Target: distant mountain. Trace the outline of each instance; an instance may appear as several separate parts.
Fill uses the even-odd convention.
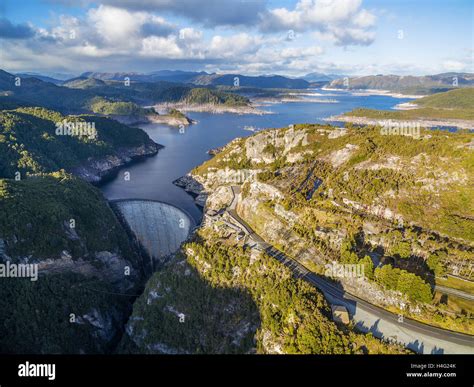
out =
[[[64,112],[73,112],[83,110],[86,103],[93,95],[85,90],[77,90],[57,85],[53,83],[41,80],[36,77],[29,77],[21,78],[19,83],[17,83],[16,75],[0,70],[0,95],[3,95],[0,100],[2,106],[13,101],[17,104],[22,103],[22,106],[39,106],[58,109]]]
[[[176,70],[162,70],[146,74],[136,73],[125,73],[121,72],[115,73],[109,73],[87,72],[81,74],[81,78],[93,78],[106,81],[108,80],[123,81],[127,76],[131,81],[140,82],[152,82],[163,81],[181,83],[188,83],[201,86],[234,86],[238,77],[238,85],[242,87],[275,88],[303,89],[309,87],[309,82],[303,79],[294,79],[278,75],[262,76],[246,76],[239,74],[221,74],[201,72],[192,72]]]
[[[20,84],[16,86],[16,76],[0,69],[0,107],[10,109],[22,106],[38,106],[57,110],[64,113],[81,113],[94,111],[90,106],[100,97],[106,101],[123,102],[133,102],[137,104],[149,104],[165,102],[181,102],[197,104],[224,104],[228,106],[243,106],[249,103],[248,99],[234,93],[225,92],[209,87],[199,87],[188,84],[173,83],[164,81],[148,82],[133,82],[129,87],[118,81],[97,79],[83,76],[68,81],[61,86],[35,78],[22,78]],[[90,74],[123,81],[122,75],[126,73],[90,73]]]
[[[237,81],[239,87],[275,88],[304,89],[309,88],[309,82],[303,79],[294,79],[277,75],[265,76],[246,76],[238,74],[210,74],[206,75],[202,75],[194,79],[192,83],[205,86],[235,86]]]
[[[126,78],[128,78],[132,81],[149,81],[147,75],[133,72],[132,73],[120,72],[108,73],[110,72],[84,72],[77,78],[92,78],[101,80],[106,81],[104,80],[109,80],[122,81]]]
[[[103,80],[95,78],[90,78],[79,76],[81,77],[74,78],[64,82],[63,85],[70,88],[85,89],[103,86],[106,86],[106,84]]]
[[[365,89],[386,90],[408,94],[431,94],[446,91],[458,87],[474,86],[474,74],[466,73],[444,73],[436,75],[419,76],[378,75],[349,78],[346,84],[343,78],[332,81],[328,86],[329,88],[352,89]],[[457,86],[455,82],[457,79]]]
[[[154,79],[171,82],[188,83],[192,83],[195,78],[200,76],[209,75],[208,73],[204,72],[193,72],[177,70],[163,70],[150,73],[150,76]]]
[[[85,72],[78,78],[92,78],[105,81],[109,80],[118,81],[122,81],[126,78],[130,78],[130,81],[139,82],[156,82],[163,81],[181,83],[192,83],[194,78],[204,75],[209,75],[205,72],[191,72],[176,70],[162,70],[149,73],[138,73],[134,72],[130,73],[120,72],[111,73],[103,72]]]
[[[345,75],[318,73],[320,72],[313,72],[308,74],[307,74],[301,78],[309,82],[329,82],[336,79],[343,78],[344,76]]]
[[[45,82],[49,82],[57,85],[61,85],[63,82],[63,80],[58,79],[43,75],[35,73],[17,73],[14,75],[23,78],[35,78]]]

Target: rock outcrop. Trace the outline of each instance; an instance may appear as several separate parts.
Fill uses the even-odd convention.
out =
[[[115,151],[113,155],[108,156],[104,158],[90,158],[80,166],[72,169],[72,173],[90,183],[98,183],[114,174],[117,169],[135,160],[156,155],[162,146],[151,141],[138,147],[126,148],[122,148]]]

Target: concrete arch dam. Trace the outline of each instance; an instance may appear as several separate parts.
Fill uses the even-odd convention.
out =
[[[143,247],[156,263],[162,262],[168,256],[178,250],[180,246],[188,237],[190,233],[196,225],[192,217],[182,210],[168,203],[149,200],[135,199],[127,199],[125,200],[116,200],[112,202],[129,227]]]

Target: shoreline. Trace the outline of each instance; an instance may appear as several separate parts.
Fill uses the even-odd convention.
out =
[[[189,104],[181,102],[176,103],[167,103],[157,104],[153,107],[158,110],[167,109],[176,109],[182,112],[206,112],[214,114],[221,114],[228,113],[242,115],[251,114],[258,115],[273,114],[270,112],[258,109],[253,106],[231,106],[211,104]]]
[[[269,104],[290,103],[321,103],[334,104],[341,102],[335,99],[312,98],[314,99],[300,97],[290,98],[286,97],[278,98],[263,98],[262,99],[256,98],[252,100],[255,106],[264,106]]]
[[[398,92],[394,92],[389,90],[367,89],[360,89],[338,88],[329,88],[323,87],[322,90],[329,91],[349,92],[356,96],[379,95],[384,96],[388,96],[396,98],[404,98],[417,99],[425,97],[425,95],[413,95],[405,94]]]
[[[133,164],[149,157],[155,156],[164,146],[152,141],[137,147],[123,148],[118,150],[114,153],[101,158],[94,159],[90,159],[80,165],[72,168],[69,172],[87,182],[97,186],[104,184],[114,179],[122,167]]]
[[[189,126],[198,122],[186,116],[180,117],[176,117],[169,115],[163,114],[165,115],[148,115],[147,117],[148,123],[158,124],[162,124],[171,126],[176,127]]]
[[[385,121],[389,120],[395,122],[412,122],[419,123],[421,127],[431,128],[442,127],[455,127],[459,129],[467,129],[474,130],[474,122],[466,120],[446,119],[439,120],[435,119],[379,119],[364,117],[352,116],[338,115],[336,116],[331,116],[323,119],[324,121],[331,122],[341,122],[350,123],[358,125],[380,125],[381,121]]]
[[[411,110],[418,109],[419,107],[418,105],[410,102],[406,102],[404,103],[400,103],[394,106],[394,109],[397,110]]]
[[[141,125],[146,124],[161,124],[168,125],[174,127],[188,126],[196,123],[196,121],[191,119],[187,116],[181,117],[176,117],[166,114],[149,114],[145,116],[117,116],[119,115],[112,116],[108,116],[108,118],[113,119],[117,121],[126,125],[133,126]]]

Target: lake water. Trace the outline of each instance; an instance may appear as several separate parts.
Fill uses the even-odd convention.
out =
[[[278,128],[299,123],[324,123],[323,118],[343,113],[359,107],[390,110],[397,104],[411,100],[377,95],[355,95],[345,92],[315,90],[314,92],[322,95],[307,98],[338,100],[338,103],[299,102],[279,103],[261,107],[261,109],[273,112],[274,114],[262,115],[213,114],[207,113],[189,113],[188,116],[199,122],[186,128],[184,133],[180,133],[179,129],[155,124],[140,125],[154,141],[165,146],[156,156],[122,168],[116,178],[101,186],[104,195],[109,199],[146,199],[162,201],[172,204],[186,211],[198,221],[201,217],[201,211],[195,204],[192,197],[180,188],[171,183],[211,157],[206,153],[209,149],[223,146],[237,137],[248,136],[252,134],[246,127],[265,128]],[[124,179],[124,172],[130,172],[130,181]]]

